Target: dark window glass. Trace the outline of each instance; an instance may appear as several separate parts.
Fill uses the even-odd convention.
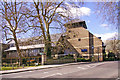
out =
[[[74,34],[73,37],[76,37]]]
[[[81,39],[78,39],[79,42]]]
[[[69,30],[68,32],[70,33],[72,31]]]
[[[11,46],[9,47],[14,47],[14,43],[13,43],[9,45]]]

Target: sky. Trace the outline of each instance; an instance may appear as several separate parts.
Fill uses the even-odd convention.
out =
[[[119,32],[116,31],[118,30],[114,28],[117,26],[111,24],[108,22],[103,22],[102,20],[102,16],[98,16],[100,15],[96,14],[96,10],[97,5],[96,7],[95,2],[89,2],[84,4],[86,5],[83,7],[89,8],[87,9],[86,10],[90,9],[89,10],[88,14],[89,12],[89,15],[87,16],[83,16],[82,19],[86,21],[87,27],[89,31],[98,37],[102,37],[100,38],[104,41],[112,37]],[[101,12],[99,11],[97,11],[97,12]]]
[[[111,24],[107,22],[102,22],[102,16],[100,16],[97,14],[95,13],[97,12],[101,12],[97,10],[96,9],[97,5],[96,7],[95,2],[85,2],[85,3],[82,7],[78,8],[71,8],[71,10],[73,17],[79,17],[79,19],[84,20],[86,22],[87,28],[91,33],[98,37],[102,37],[100,38],[104,41],[108,39],[113,37],[114,35],[118,33],[117,31],[119,30],[115,29],[116,26]],[[53,30],[51,28],[50,33],[53,34],[60,33],[61,31],[59,29]],[[28,37],[26,35],[22,35],[23,39],[24,38]],[[30,33],[31,33],[31,31],[27,32]],[[60,8],[59,10],[61,10]],[[111,27],[112,26],[114,27]]]
[[[100,16],[97,14],[95,13],[97,12],[101,12],[99,10],[97,11],[96,7],[97,7],[95,3],[96,2],[85,2],[85,3],[82,7],[78,8],[71,9],[71,12],[75,15],[72,17],[79,16],[80,18],[80,19],[85,21],[87,26],[87,29],[96,36],[98,37],[102,37],[100,38],[104,41],[115,36],[118,32],[117,33],[117,29],[115,29],[116,26],[107,22],[108,21],[104,22],[102,20],[102,16]],[[53,33],[55,32],[50,32]],[[76,11],[77,9],[77,13]]]

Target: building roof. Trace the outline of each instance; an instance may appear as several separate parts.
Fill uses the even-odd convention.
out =
[[[23,50],[28,49],[38,48],[42,48],[46,45],[42,44],[38,44],[36,45],[32,45],[22,46],[18,47]],[[16,47],[11,47],[8,49],[3,51],[12,51],[16,50]]]
[[[37,36],[37,37],[26,38],[18,39],[18,41],[23,42],[27,42],[27,41],[36,39],[43,40],[43,37],[41,37]],[[52,34],[51,36],[51,40],[52,42],[59,41],[57,40],[61,37],[62,33],[58,33],[60,34]],[[13,39],[10,43],[9,41],[9,44],[15,43]]]
[[[19,48],[23,50],[28,49],[38,48],[42,48],[46,45],[42,44],[36,44],[34,45],[29,45],[23,46],[19,46]],[[62,34],[52,34],[51,37],[51,41],[54,42],[58,41]],[[32,40],[33,38],[22,38],[24,39],[19,39],[20,42],[29,41],[27,40]],[[11,47],[8,49],[4,51],[12,51],[16,50],[16,47]],[[33,37],[35,38],[33,39],[38,39],[43,40],[43,37],[39,38],[40,37]],[[9,44],[15,43],[13,39]],[[57,44],[53,43],[50,45],[54,46]]]
[[[78,23],[83,25],[81,26],[76,26],[79,27],[85,27],[83,28],[87,29],[87,26],[85,21],[79,20],[74,20],[70,21],[68,23],[64,24],[65,27],[71,27],[72,24],[77,24],[75,23],[79,24]],[[69,25],[70,25],[71,26],[69,26]]]
[[[81,22],[85,22],[85,21],[77,19],[73,20],[72,20],[66,23],[67,24],[76,23]]]

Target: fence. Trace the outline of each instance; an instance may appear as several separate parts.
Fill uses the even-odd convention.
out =
[[[75,59],[73,55],[58,55],[57,58],[53,59],[47,59],[45,62],[45,64],[57,64],[68,63],[75,62]]]
[[[22,64],[24,64],[26,66],[34,66],[36,62],[37,63],[41,64],[41,56],[37,57],[39,56],[35,57],[22,57]],[[19,66],[18,62],[19,64],[19,59],[17,58],[2,58],[2,68],[4,66],[5,67],[18,66]]]
[[[76,61],[73,55],[63,55],[65,56],[60,56],[56,59],[51,58],[53,59],[47,59],[45,62],[45,64],[59,64],[66,63],[75,62]],[[24,66],[35,66],[36,64],[35,63],[39,64],[37,65],[41,64],[41,56],[38,56],[34,57],[22,57],[22,64],[24,64]],[[2,67],[6,67],[19,66],[19,65],[18,62],[19,64],[19,59],[17,58],[2,58]]]
[[[57,60],[51,59],[47,59],[49,60],[46,60],[45,64],[57,64],[68,63],[75,62],[75,59],[55,59]]]

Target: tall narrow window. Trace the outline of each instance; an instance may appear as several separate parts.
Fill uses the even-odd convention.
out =
[[[81,41],[81,39],[78,39],[78,41]]]
[[[69,30],[68,32],[70,33],[72,31]]]
[[[73,37],[76,37],[74,34]]]

